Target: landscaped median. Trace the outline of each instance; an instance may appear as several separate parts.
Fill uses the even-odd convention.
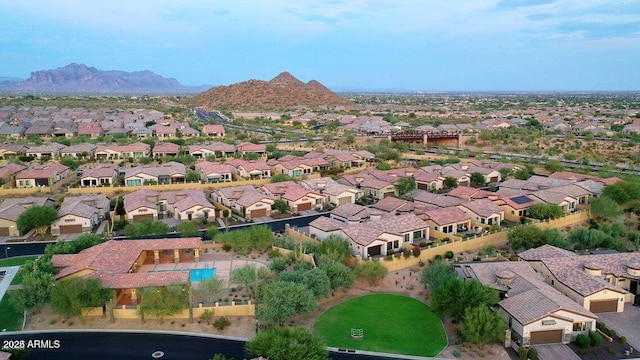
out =
[[[341,349],[358,350],[409,355],[433,357],[439,354],[447,345],[447,340],[444,328],[440,320],[427,305],[413,298],[399,295],[387,294],[377,294],[359,297],[341,303],[331,308],[321,315],[315,325],[315,330],[326,339],[327,346]],[[358,330],[362,330],[361,336],[352,336],[352,328],[358,335]]]

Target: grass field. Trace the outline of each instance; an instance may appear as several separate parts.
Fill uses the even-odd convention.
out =
[[[431,357],[435,356],[441,352],[447,345],[446,335],[440,319],[433,313],[429,307],[415,299],[405,296],[386,294],[378,294],[355,298],[334,306],[321,315],[315,326],[316,331],[325,338],[329,347]],[[363,329],[363,339],[351,339],[351,328]]]
[[[40,256],[26,256],[14,257],[0,260],[0,267],[7,267],[12,266],[23,265],[25,262],[37,259]],[[11,285],[17,285],[21,284],[21,277],[19,272],[12,280]]]
[[[3,297],[0,303],[0,331],[6,329],[6,331],[16,331],[21,330],[23,318],[23,313],[15,309],[13,305],[9,301],[9,291]]]

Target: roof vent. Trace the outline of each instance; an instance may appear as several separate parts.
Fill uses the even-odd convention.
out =
[[[497,282],[500,285],[506,286],[512,283],[516,275],[512,272],[507,270],[496,272]]]
[[[588,262],[584,264],[584,268],[586,272],[590,275],[597,276],[601,276],[603,267],[594,262]]]

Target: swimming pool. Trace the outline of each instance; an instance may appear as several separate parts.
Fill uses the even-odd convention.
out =
[[[190,270],[190,282],[194,282],[213,279],[214,278],[216,269],[214,268],[205,268],[203,269],[194,269]]]
[[[214,279],[216,270],[215,268],[203,268],[201,269],[192,269],[188,270],[190,274],[190,282],[196,282],[200,281]],[[185,271],[188,269],[179,269],[175,270],[161,270],[149,271],[152,272],[166,272],[181,271]]]

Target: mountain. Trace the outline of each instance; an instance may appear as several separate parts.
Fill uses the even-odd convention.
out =
[[[195,106],[213,109],[225,108],[231,110],[246,110],[257,111],[282,110],[298,106],[303,106],[313,108],[321,106],[345,106],[352,105],[352,103],[336,95],[318,81],[312,80],[305,84],[286,71],[269,81],[257,80],[250,80],[226,86],[218,86],[211,89],[194,97]]]
[[[105,71],[81,64],[72,63],[66,66],[52,70],[44,70],[32,72],[29,79],[22,81],[0,83],[0,92],[7,93],[44,93],[103,94],[130,94],[193,93],[202,91],[202,87],[192,88],[183,86],[176,79],[163,77],[148,70],[133,72],[115,71],[117,70]]]

